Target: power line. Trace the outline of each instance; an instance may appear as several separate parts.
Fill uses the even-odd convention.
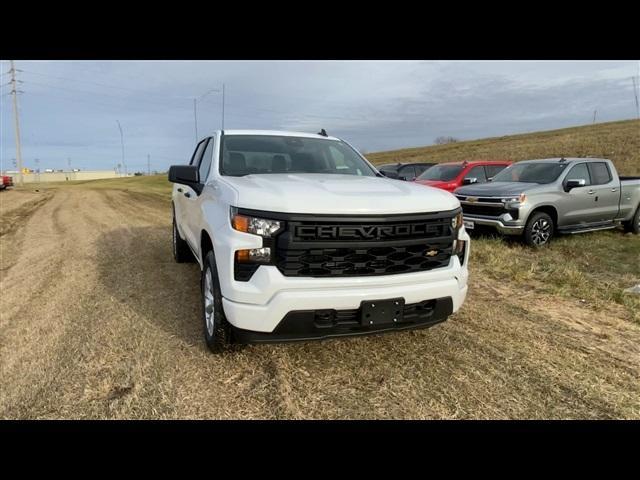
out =
[[[128,103],[132,102],[141,102],[167,107],[166,103],[151,100],[143,99],[133,99],[116,95],[112,95],[105,93],[63,87],[51,85],[46,83],[31,81],[33,80],[29,80],[25,83],[36,85],[44,86],[49,88],[67,91],[74,93],[81,93],[85,94],[102,96],[112,98],[116,98]],[[172,106],[172,108],[184,108],[187,106],[185,105],[179,107],[177,106]]]
[[[135,93],[148,95],[148,92],[136,89],[112,85],[90,81],[85,80],[81,80],[73,78],[64,77],[36,72],[29,70],[24,71],[25,73],[52,78],[69,81],[80,83],[90,84],[103,87],[108,88],[123,90]],[[182,101],[186,100],[186,97],[162,96],[163,99],[179,100]],[[160,97],[159,95],[153,95],[155,96]]]

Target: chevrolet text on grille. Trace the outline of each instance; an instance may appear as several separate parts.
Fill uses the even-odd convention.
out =
[[[369,226],[365,225],[355,226],[333,226],[311,225],[299,226],[295,227],[295,235],[300,238],[309,239],[334,239],[349,238],[376,239],[406,236],[422,236],[432,234],[442,234],[444,229],[448,226],[441,224],[436,224],[421,223],[417,224],[387,225],[373,225]]]

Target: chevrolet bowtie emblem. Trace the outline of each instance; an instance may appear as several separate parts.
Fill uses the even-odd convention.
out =
[[[467,197],[467,202],[473,203],[471,202],[476,202],[478,201],[478,197]]]
[[[430,250],[425,253],[425,256],[432,257],[438,254],[438,251],[436,250]]]

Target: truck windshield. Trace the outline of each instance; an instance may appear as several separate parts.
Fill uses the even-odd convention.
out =
[[[220,170],[221,175],[236,176],[241,176],[253,174],[308,173],[337,174],[367,176],[376,176],[376,172],[347,144],[340,141],[301,137],[264,135],[222,135]]]
[[[550,183],[556,180],[567,165],[567,163],[552,163],[548,162],[540,163],[519,163],[509,166],[493,177],[492,182],[513,182],[532,183],[545,184]]]
[[[429,168],[420,175],[417,179],[418,180],[446,181],[450,181],[457,177],[461,172],[464,166],[460,165],[443,164],[439,165],[435,165]]]

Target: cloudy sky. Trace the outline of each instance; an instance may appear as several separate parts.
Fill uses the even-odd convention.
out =
[[[207,94],[198,101],[198,137],[221,127],[222,95],[218,92],[225,83],[225,128],[279,129],[314,132],[324,127],[329,134],[344,138],[358,148],[367,152],[430,144],[440,135],[471,139],[592,123],[595,109],[598,122],[635,118],[636,114],[632,77],[640,74],[640,61],[560,62],[505,61],[501,62],[363,61],[16,61],[22,94],[18,96],[24,166],[35,168],[37,158],[41,169],[75,167],[85,169],[112,169],[122,160],[118,119],[124,131],[125,161],[129,170],[145,170],[149,154],[152,169],[163,170],[172,163],[186,163],[195,144],[193,99]],[[1,169],[12,169],[15,150],[12,103],[9,93],[9,61],[0,61],[0,111]]]

